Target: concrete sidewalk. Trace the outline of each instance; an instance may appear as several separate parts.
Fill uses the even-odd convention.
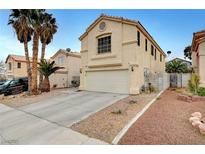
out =
[[[60,125],[59,124],[25,112],[18,109],[16,109],[0,104],[0,144],[38,144],[36,145],[43,144],[108,144],[104,142],[96,139],[90,138],[87,136],[81,134],[72,130],[67,127]]]

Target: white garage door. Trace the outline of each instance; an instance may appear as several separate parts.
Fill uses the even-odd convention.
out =
[[[90,91],[110,92],[117,93],[129,93],[128,70],[120,70],[116,71],[101,71],[87,72],[86,75],[86,89]]]

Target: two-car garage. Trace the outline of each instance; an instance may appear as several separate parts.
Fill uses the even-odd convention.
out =
[[[109,92],[116,93],[125,93],[125,94],[129,93],[129,74],[128,70],[113,70],[109,71],[92,71],[86,72],[86,90],[91,91]]]

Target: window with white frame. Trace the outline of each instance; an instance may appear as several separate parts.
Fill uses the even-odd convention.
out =
[[[65,57],[64,56],[60,56],[59,58],[58,56],[58,64],[61,65],[64,63],[65,59]]]

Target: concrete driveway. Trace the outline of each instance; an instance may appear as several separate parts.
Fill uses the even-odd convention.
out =
[[[32,104],[17,108],[16,109],[2,105],[0,107],[0,141],[4,144],[104,144],[106,143],[95,139],[90,138],[86,136],[73,131],[69,128],[73,123],[77,122],[102,109],[114,103],[118,100],[128,96],[126,95],[108,93],[92,92],[82,91],[78,92],[64,93],[58,96],[52,97],[48,99]]]

